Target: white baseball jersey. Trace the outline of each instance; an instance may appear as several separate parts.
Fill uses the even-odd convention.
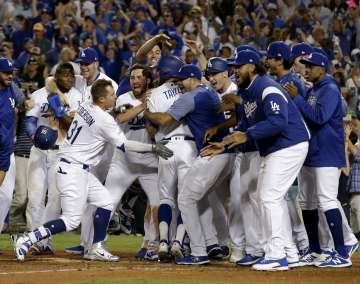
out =
[[[225,95],[227,94],[234,93],[236,94],[238,90],[238,89],[237,85],[233,82],[231,82],[231,83],[225,92],[224,92],[218,95],[220,95],[220,99],[221,98]]]
[[[120,124],[120,127],[124,133],[127,139],[150,144],[152,143],[150,135],[146,129],[145,120],[143,116],[143,112],[141,112],[133,119],[125,123]],[[125,154],[130,163],[143,164],[149,165],[151,162],[157,162],[157,157],[152,153],[146,153],[126,152]],[[132,91],[130,91],[118,97],[116,103],[116,109],[123,105],[129,104],[135,107],[143,103],[134,96]]]
[[[97,106],[89,102],[84,102],[79,108],[67,133],[66,138],[59,151],[58,156],[66,158],[68,161],[78,163],[85,164],[91,166],[96,166],[100,161],[107,142],[118,147],[123,147],[124,142],[127,140],[125,134],[120,129],[112,116]]]
[[[93,84],[89,85],[84,77],[80,75],[75,75],[75,88],[80,91],[83,95],[83,101],[92,101],[91,90],[92,85]],[[116,94],[118,88],[118,84],[113,80],[105,74],[101,72],[100,71],[95,81],[101,79],[103,79],[111,81],[111,82]]]
[[[148,108],[150,112],[166,112],[171,106],[179,97],[182,93],[181,89],[173,82],[167,82],[156,88],[152,90],[150,95],[148,98]],[[188,126],[183,123],[173,126],[163,127],[159,127],[158,131],[155,135],[155,140],[158,142],[164,138],[168,138],[174,136],[193,136]]]
[[[38,118],[37,127],[42,125],[49,126],[49,117],[52,116],[49,112],[50,108],[48,103],[47,98],[49,94],[45,87],[44,87],[31,94],[31,97],[34,102],[34,107],[26,112],[26,116],[30,116]],[[67,114],[78,109],[78,108],[83,101],[83,96],[78,90],[73,87],[70,91],[64,94],[67,98],[69,102],[69,106],[65,107],[65,111]]]

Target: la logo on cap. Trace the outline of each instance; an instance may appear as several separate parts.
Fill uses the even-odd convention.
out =
[[[86,56],[83,50],[81,53],[81,57],[85,57]]]
[[[253,62],[253,59],[249,59],[249,62]]]
[[[12,63],[8,60],[8,63],[9,67],[12,67]]]
[[[208,63],[207,67],[208,65],[208,69],[209,68],[213,67],[212,66],[211,60],[209,60]]]
[[[195,74],[194,73],[190,73],[190,76],[194,76]]]
[[[308,57],[308,59],[311,59],[312,57],[312,52]]]

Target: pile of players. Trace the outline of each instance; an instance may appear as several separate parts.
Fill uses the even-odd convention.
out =
[[[48,165],[40,170],[56,183],[45,183],[39,180],[39,173],[29,177],[44,185],[41,194],[44,198],[48,189],[48,201],[43,212],[44,200],[34,206],[33,231],[13,238],[17,260],[24,260],[30,250],[51,250],[51,235],[74,229],[82,222],[81,245],[67,250],[73,253],[83,254],[85,258],[116,262],[119,258],[105,248],[106,230],[112,213],[131,184],[137,179],[148,197],[144,242],[137,257],[152,261],[168,261],[173,258],[176,264],[193,265],[208,264],[210,259],[228,259],[240,266],[251,266],[255,270],[278,271],[301,266],[314,265],[321,268],[351,266],[351,256],[358,247],[358,243],[349,226],[337,198],[340,171],[345,164],[343,118],[344,114],[340,88],[329,73],[329,60],[323,51],[302,43],[289,47],[283,42],[272,42],[264,54],[249,46],[239,46],[231,60],[214,57],[209,59],[203,73],[198,66],[184,63],[179,57],[162,55],[152,68],[135,63],[129,70],[130,91],[116,98],[116,84],[97,71],[98,57],[92,48],[83,49],[79,59],[82,76],[76,76],[71,65],[62,63],[53,77],[47,80],[47,86],[32,94],[33,106],[27,113],[28,127],[35,142],[29,162],[38,171],[42,162]],[[298,190],[291,187],[298,177]],[[56,184],[53,190],[48,185]]]

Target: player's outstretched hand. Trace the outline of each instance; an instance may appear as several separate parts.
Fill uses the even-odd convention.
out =
[[[283,86],[291,97],[294,98],[298,95],[298,91],[296,86],[292,83],[287,83]]]
[[[202,157],[209,156],[213,156],[218,155],[224,152],[225,148],[225,144],[222,142],[209,142],[210,145],[207,146],[202,149],[201,148],[200,154]]]
[[[246,133],[239,131],[235,131],[230,135],[226,136],[223,141],[224,141],[225,144],[229,146],[228,148],[230,149],[238,145],[245,143],[247,140],[247,138]]]
[[[169,141],[162,141],[164,142],[159,142],[153,145],[153,152],[154,152],[159,156],[166,160],[171,157],[173,156],[173,151],[164,145]]]

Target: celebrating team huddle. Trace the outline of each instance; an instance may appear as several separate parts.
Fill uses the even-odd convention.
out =
[[[275,41],[270,44],[265,55],[247,44],[237,47],[234,58],[228,60],[218,57],[210,57],[204,70],[193,64],[185,64],[178,56],[162,55],[154,65],[133,64],[129,69],[130,91],[116,97],[117,84],[98,70],[98,53],[92,48],[82,49],[79,59],[81,75],[75,75],[73,65],[66,63],[58,65],[54,76],[47,79],[46,86],[32,94],[33,105],[26,111],[26,125],[28,134],[34,141],[30,156],[29,197],[32,231],[13,237],[16,258],[23,262],[30,250],[53,251],[51,238],[58,233],[74,230],[81,224],[81,245],[66,250],[92,260],[118,261],[119,257],[110,253],[105,246],[108,224],[126,190],[137,179],[148,198],[147,216],[144,221],[144,241],[137,257],[147,261],[174,262],[179,265],[200,265],[209,263],[211,259],[227,260],[240,266],[251,266],[253,270],[275,271],[311,265],[321,268],[352,266],[351,257],[358,247],[358,242],[351,230],[337,197],[340,172],[345,163],[343,112],[340,89],[332,76],[327,73],[329,62],[324,54],[303,42],[290,47],[283,42]],[[292,65],[294,61],[306,67],[300,75]],[[299,190],[294,193],[289,190],[297,179]]]

